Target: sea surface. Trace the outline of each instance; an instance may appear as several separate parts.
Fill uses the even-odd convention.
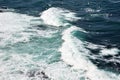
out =
[[[120,0],[0,0],[0,80],[120,80]]]

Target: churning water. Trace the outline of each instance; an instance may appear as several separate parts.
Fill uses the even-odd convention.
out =
[[[120,0],[99,0],[101,1],[93,0],[0,0],[0,80],[120,80]]]

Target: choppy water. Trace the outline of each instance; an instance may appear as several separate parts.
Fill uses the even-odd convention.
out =
[[[100,1],[94,0],[29,0],[0,0],[0,58],[0,80],[120,80],[120,0],[98,0]]]

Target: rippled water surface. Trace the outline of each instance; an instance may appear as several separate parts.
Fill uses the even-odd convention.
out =
[[[0,0],[0,80],[120,80],[120,0],[99,0],[101,1],[93,0]]]

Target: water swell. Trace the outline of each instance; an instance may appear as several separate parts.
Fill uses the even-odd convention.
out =
[[[23,80],[33,80],[31,79],[40,80],[44,79],[47,80],[65,80],[63,79],[70,80],[118,80],[120,79],[120,75],[109,71],[105,71],[104,69],[100,69],[90,59],[96,59],[100,56],[104,57],[105,56],[111,55],[115,55],[119,54],[119,49],[117,48],[106,48],[105,46],[101,45],[97,45],[93,43],[91,43],[85,40],[85,35],[81,35],[84,33],[86,35],[90,33],[88,32],[83,29],[72,24],[71,22],[77,21],[81,17],[76,17],[76,13],[70,11],[65,9],[56,7],[52,7],[44,11],[40,14],[40,17],[35,17],[27,15],[15,13],[16,12],[10,12],[0,13],[0,21],[1,21],[0,25],[3,29],[4,30],[0,30],[0,39],[1,37],[0,47],[2,47],[1,51],[0,56],[1,66],[0,75],[3,77],[0,77],[1,80],[3,79],[8,80],[8,79],[12,80],[16,80],[17,78],[22,77]],[[6,45],[11,47],[8,48],[12,49],[10,54],[9,55],[5,48],[5,50],[4,51],[3,47],[6,48]],[[93,55],[91,50],[93,49],[93,50],[97,49],[101,49],[100,50],[97,55]],[[50,62],[52,57],[53,58],[57,56],[61,59],[56,61]],[[77,31],[78,32],[79,32],[78,36],[76,36]],[[47,28],[43,29],[42,30],[42,26]],[[17,50],[14,50],[16,47],[17,44]],[[7,38],[2,35],[8,36]],[[57,55],[61,53],[61,56]],[[8,22],[12,20],[14,21],[10,22]]]
[[[119,80],[119,76],[118,76],[115,74],[111,72],[103,71],[105,70],[100,70],[91,62],[87,56],[89,56],[89,55],[91,52],[84,47],[86,47],[85,44],[86,42],[76,38],[72,33],[76,31],[84,32],[86,33],[85,31],[80,28],[77,27],[69,23],[66,23],[70,26],[68,28],[64,30],[62,34],[62,38],[64,41],[60,49],[59,50],[61,53],[61,59],[69,65],[74,66],[71,68],[78,69],[79,69],[83,71],[85,75],[84,77],[87,79],[96,80],[114,80],[112,79],[117,80]],[[64,9],[60,15],[58,9],[52,9],[56,11],[51,10],[52,12],[51,18],[52,17],[53,17],[54,16],[53,21],[55,17],[55,21],[56,20],[55,22],[58,24],[58,23],[62,19],[66,20],[66,18],[62,18],[61,17],[62,14],[64,14]],[[110,52],[106,50],[106,52],[105,53],[109,55],[110,54],[111,56],[111,54],[115,55],[113,54],[118,54],[119,50],[115,49],[114,48],[112,53],[110,50]],[[68,25],[64,25],[64,22],[63,23],[62,21],[62,26],[65,27]],[[51,23],[47,22],[48,25],[48,23],[53,25],[55,26],[59,26],[57,25],[55,25],[50,22]],[[104,47],[103,50],[102,49],[101,53],[102,55],[103,51],[105,51]],[[56,15],[55,16],[53,14],[55,13],[53,12],[55,12]],[[95,76],[98,72],[99,74],[96,76]],[[92,72],[96,72],[95,73],[91,74]],[[49,11],[50,9],[48,9],[49,14],[50,13]],[[72,14],[72,17],[75,17],[75,15],[73,16]],[[56,17],[59,15],[60,17]],[[103,47],[101,46],[100,46],[101,48]],[[59,10],[61,10],[60,8]],[[57,23],[56,21],[58,21]],[[61,24],[60,22],[59,25],[60,24]],[[69,12],[70,14],[70,11]],[[77,18],[76,19],[77,21]]]

